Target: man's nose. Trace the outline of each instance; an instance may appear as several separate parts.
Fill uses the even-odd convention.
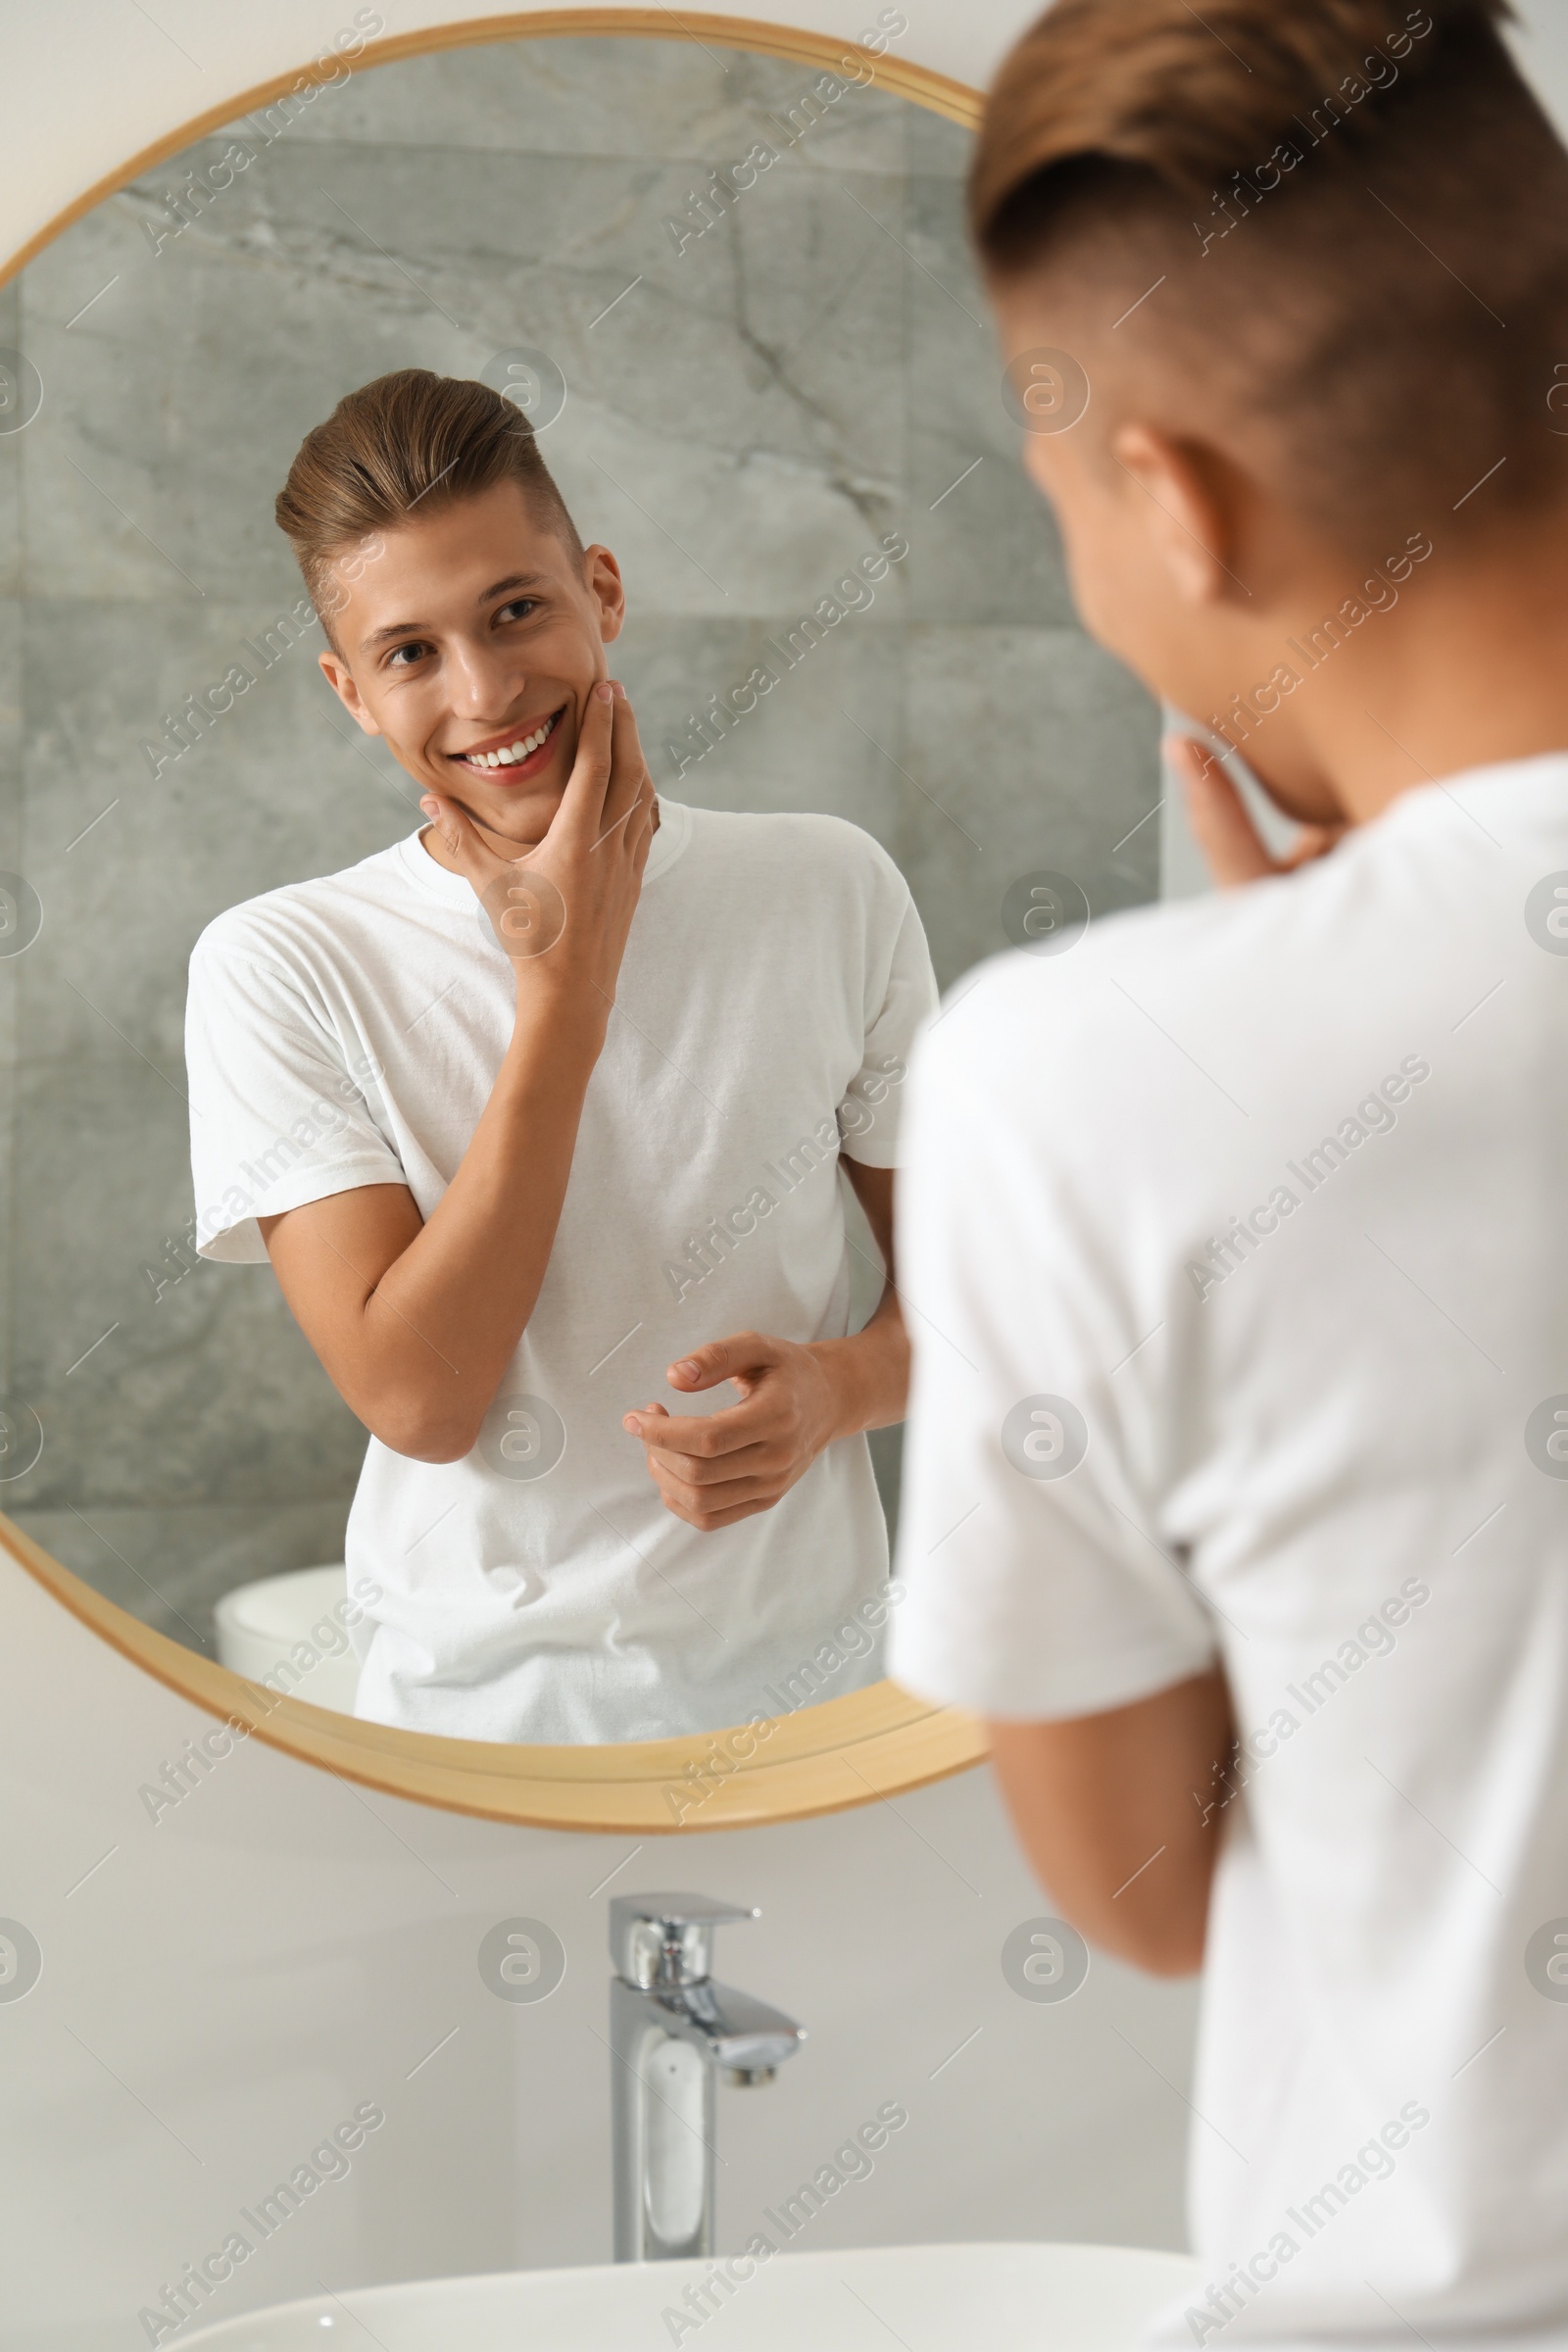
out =
[[[502,717],[523,690],[526,681],[501,648],[483,645],[459,643],[449,660],[450,688],[454,710],[466,718]]]

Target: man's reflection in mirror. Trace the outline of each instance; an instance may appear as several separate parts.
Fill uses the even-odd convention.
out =
[[[628,698],[607,668],[628,603],[613,554],[581,541],[525,417],[486,385],[409,368],[352,393],[303,443],[275,508],[326,634],[323,676],[361,729],[380,737],[417,789],[420,826],[348,870],[272,890],[219,916],[192,955],[187,1025],[199,1249],[218,1261],[270,1260],[293,1313],[337,1390],[371,1434],[347,1531],[348,1575],[379,1591],[357,1631],[360,1715],[430,1734],[497,1741],[581,1742],[665,1737],[771,1716],[878,1679],[888,1546],[865,1433],[903,1419],[908,1355],[894,1274],[893,1176],[906,1057],[937,996],[923,931],[901,873],[868,835],[833,815],[713,812],[657,797]],[[852,1248],[840,1172],[857,1195],[881,1256],[882,1298],[862,1329],[850,1333]],[[859,560],[868,588],[907,550],[894,533]],[[753,691],[789,697],[784,662],[753,670]]]

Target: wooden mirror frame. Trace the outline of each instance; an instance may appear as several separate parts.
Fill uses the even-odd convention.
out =
[[[177,1643],[107,1599],[0,1515],[0,1545],[77,1619],[137,1666],[226,1725],[229,1739],[251,1736],[338,1777],[434,1807],[525,1826],[640,1836],[740,1828],[804,1819],[897,1795],[976,1765],[987,1751],[981,1725],[960,1710],[932,1707],[886,1682],[765,1723],[663,1740],[577,1746],[467,1741],[403,1731],[281,1696]],[[378,41],[334,65],[352,72],[457,48],[537,37],[603,35],[698,40],[833,70],[856,44],[847,38],[731,17],[629,7],[557,10],[478,19]],[[140,152],[92,186],[0,268],[3,286],[69,226],[142,174],[203,137],[310,81],[330,86],[342,77],[312,65],[238,93]],[[984,103],[978,91],[934,71],[883,55],[867,81],[973,130]]]

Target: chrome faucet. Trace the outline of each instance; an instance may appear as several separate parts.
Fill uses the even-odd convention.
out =
[[[714,2250],[716,2078],[739,2086],[765,2084],[805,2037],[804,2029],[772,2007],[714,1982],[710,1973],[712,1931],[717,1925],[757,1918],[760,1912],[682,1892],[612,1897],[611,1907],[611,2024],[615,2261],[707,2257]]]

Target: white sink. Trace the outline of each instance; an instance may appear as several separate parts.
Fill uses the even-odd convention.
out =
[[[347,1598],[346,1565],[337,1563],[283,1572],[231,1590],[216,1603],[215,1618],[219,1662],[232,1671],[318,1706],[353,1714],[360,1667],[342,1619]],[[309,1646],[305,1660],[294,1654],[302,1642]]]
[[[672,2344],[711,2352],[883,2352],[898,2338],[912,2352],[1135,2352],[1145,2324],[1166,2304],[1199,2293],[1199,2267],[1189,2257],[1142,2249],[1044,2244],[960,2244],[773,2256],[726,2292],[721,2282],[709,2293],[707,2318],[685,2300],[687,2287],[724,2277],[722,2264],[690,2261],[532,2272],[426,2281],[319,2295],[215,2325],[180,2339],[187,2352],[618,2352]],[[692,2324],[680,2328],[663,2317],[676,2311]]]

